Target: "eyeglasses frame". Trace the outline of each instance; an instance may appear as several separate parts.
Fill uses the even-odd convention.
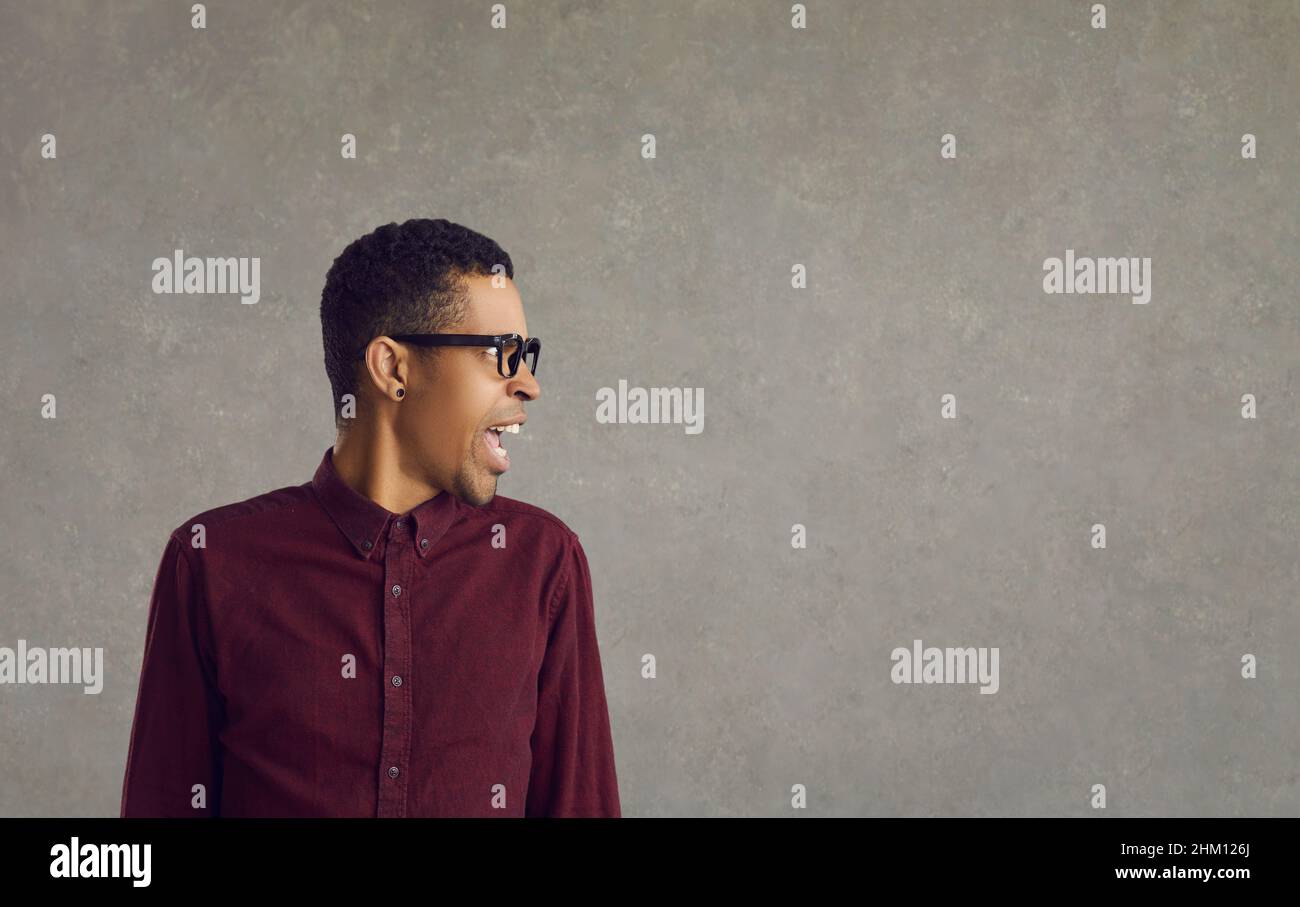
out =
[[[519,363],[526,362],[530,351],[534,358],[529,370],[535,375],[540,356],[541,341],[538,337],[526,338],[517,333],[500,334],[495,335],[432,333],[403,334],[385,335],[394,341],[424,346],[494,346],[497,352],[498,372],[504,378],[513,378],[518,373]],[[504,347],[508,341],[518,341],[520,345],[520,352],[510,375],[505,374]],[[356,358],[363,361],[369,342],[358,351]]]

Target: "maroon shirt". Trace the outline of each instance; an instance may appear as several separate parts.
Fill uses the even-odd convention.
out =
[[[122,793],[121,816],[621,816],[587,559],[578,538],[561,520],[537,507],[499,495],[480,508],[443,491],[404,515],[394,514],[347,486],[334,470],[330,447],[311,481],[206,511],[176,529],[167,542],[155,580]]]

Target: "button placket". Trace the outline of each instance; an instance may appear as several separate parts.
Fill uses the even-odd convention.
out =
[[[410,697],[404,684],[409,674],[411,648],[409,610],[409,551],[414,551],[403,520],[395,520],[391,526],[384,552],[384,570],[385,606],[382,611],[383,627],[383,673],[391,680],[384,685],[382,735],[380,757],[381,772],[377,816],[405,816],[407,783],[405,768],[409,759]]]

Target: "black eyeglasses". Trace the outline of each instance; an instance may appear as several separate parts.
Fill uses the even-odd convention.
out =
[[[499,375],[509,378],[516,376],[521,358],[528,363],[530,372],[535,375],[540,351],[540,341],[538,337],[526,338],[517,333],[496,335],[417,333],[387,335],[395,341],[425,346],[465,346],[491,348],[495,349]],[[364,359],[368,344],[358,351],[356,359]],[[510,369],[507,375],[506,366]]]

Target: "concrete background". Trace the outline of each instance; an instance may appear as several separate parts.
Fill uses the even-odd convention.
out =
[[[511,2],[507,30],[489,28],[490,3],[208,3],[207,30],[192,30],[188,2],[58,2],[0,7],[0,369],[3,409],[0,645],[104,646],[106,688],[0,686],[0,816],[117,815],[151,582],[169,529],[200,510],[308,480],[333,435],[317,311],[325,272],[345,243],[385,222],[442,216],[493,236],[513,257],[531,331],[545,339],[538,400],[500,493],[549,509],[579,533],[589,556],[625,815],[1283,816],[1300,814],[1300,574],[1297,570],[1300,150],[1300,5],[1290,1],[1109,2],[1107,29],[1090,28],[1089,2],[810,2],[808,30],[791,29],[789,2]],[[178,247],[193,255],[261,256],[262,298],[152,295],[150,262]],[[890,683],[890,651],[917,638],[927,645],[1000,647],[1000,691]],[[1043,294],[1042,261],[1065,253],[1152,257],[1153,300]],[[705,429],[596,423],[595,389],[628,384],[705,388]],[[943,393],[958,395],[958,420],[938,418]],[[357,134],[358,160],[340,159],[342,133]],[[1240,159],[1244,132],[1258,135],[1259,159]],[[939,159],[942,134],[957,135],[958,159]],[[1092,784],[1107,785],[1107,810],[1088,807]],[[44,132],[57,135],[58,160],[39,157]],[[1259,419],[1240,418],[1243,393],[1257,395]],[[1239,677],[1245,652],[1260,659],[1257,680]],[[1089,547],[1094,522],[1107,524],[1107,550]],[[808,266],[808,289],[791,289],[792,264]],[[39,418],[44,393],[57,395],[58,419]],[[808,526],[808,549],[790,547],[793,523]],[[807,785],[808,809],[791,809],[792,785]],[[639,676],[645,652],[657,655],[658,679]],[[657,159],[640,157],[645,132],[657,135]]]

